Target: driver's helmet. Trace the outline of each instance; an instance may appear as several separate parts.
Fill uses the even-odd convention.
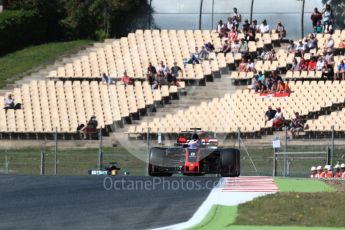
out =
[[[194,133],[192,136],[192,140],[199,140],[199,137],[197,133]]]

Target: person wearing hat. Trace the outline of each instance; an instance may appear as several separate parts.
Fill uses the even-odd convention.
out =
[[[333,178],[333,173],[332,166],[331,165],[327,165],[324,167],[324,171],[325,173],[324,178]]]
[[[317,168],[317,173],[315,178],[319,178],[317,179],[321,178],[324,178],[325,174],[323,171],[323,168],[320,164]]]
[[[273,128],[278,129],[280,129],[283,125],[284,121],[284,117],[280,107],[277,107],[276,109],[277,111],[273,119]]]
[[[345,165],[343,162],[340,166],[341,174],[341,178],[345,178]]]
[[[310,178],[316,178],[317,171],[315,166],[313,166],[312,165],[311,170]]]
[[[340,166],[338,163],[334,166],[335,172],[334,177],[336,178],[340,178],[341,177]]]

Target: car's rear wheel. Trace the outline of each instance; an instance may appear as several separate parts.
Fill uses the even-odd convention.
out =
[[[152,148],[150,152],[149,158],[148,173],[151,176],[161,176],[159,177],[167,176],[172,176],[172,173],[166,172],[164,172],[166,168],[164,167],[165,155],[165,149],[157,148]]]
[[[240,151],[237,149],[230,148],[226,148],[224,149],[220,149],[220,173],[222,177],[238,177],[240,174]]]

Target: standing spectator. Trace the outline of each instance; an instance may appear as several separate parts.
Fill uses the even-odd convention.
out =
[[[276,33],[277,31],[280,40],[281,40],[286,37],[286,31],[284,26],[281,21],[278,21],[276,28]]]
[[[83,133],[84,135],[84,139],[87,139],[87,135],[91,134],[96,132],[97,130],[98,123],[96,119],[96,116],[92,115],[86,126],[82,125],[81,124],[78,128],[78,130],[80,126],[82,128],[80,129]]]
[[[232,21],[234,26],[235,26],[236,30],[238,30],[239,26],[239,25],[241,22],[241,15],[238,11],[237,8],[235,8],[233,9],[234,13],[233,11]]]
[[[245,34],[246,34],[246,33],[249,29],[250,28],[250,24],[248,20],[249,19],[245,19],[245,20],[242,26],[242,33]]]
[[[312,179],[316,178],[317,171],[315,166],[312,166],[311,169],[310,179],[311,177]]]
[[[234,27],[232,17],[228,17],[227,20],[227,22],[226,27],[227,31],[232,31],[233,25]]]
[[[331,32],[332,28],[333,17],[333,13],[330,5],[328,4],[327,3],[325,7],[322,11],[322,17],[323,27],[323,31],[324,33],[328,33]]]
[[[221,39],[222,38],[226,36],[226,26],[224,25],[222,20],[220,20],[217,25],[217,29],[218,35]]]
[[[121,80],[125,86],[133,84],[133,82],[131,78],[127,75],[127,71],[124,71],[124,76],[122,76]]]
[[[314,8],[314,12],[312,13],[310,18],[312,22],[313,30],[314,28],[314,33],[316,33],[316,29],[317,25],[321,22],[322,18],[322,16],[321,12],[319,12],[318,8]]]
[[[333,174],[332,166],[331,165],[327,165],[324,167],[325,177],[326,178],[333,178],[334,175]]]
[[[294,137],[298,136],[300,131],[303,131],[304,126],[305,122],[300,116],[298,112],[295,112],[295,118],[294,118],[291,120],[290,129],[292,136]]]
[[[284,117],[280,107],[279,107],[276,109],[277,111],[273,119],[273,128],[278,129],[280,129],[283,125],[284,121]]]
[[[345,65],[344,60],[341,60],[340,64],[337,66],[337,70],[336,77],[339,79],[344,79],[345,77]]]
[[[183,72],[181,68],[181,67],[178,66],[176,60],[173,64],[173,66],[171,68],[171,75],[177,79],[179,78],[179,74],[180,72],[183,77]]]
[[[201,50],[199,54],[199,58],[200,60],[204,60],[208,59],[209,54],[207,50],[206,50],[204,46],[203,47],[202,45]]]
[[[265,18],[262,22],[262,23],[259,28],[261,34],[268,33],[270,32],[270,28],[268,24],[267,23],[266,19]]]
[[[21,109],[21,104],[19,103],[15,104],[15,101],[12,94],[8,94],[7,98],[4,99],[4,108],[7,112],[7,109],[15,109],[13,110]]]
[[[268,121],[272,120],[275,116],[275,114],[278,112],[275,110],[273,110],[271,106],[268,106],[268,109],[265,113],[265,125],[266,125]]]

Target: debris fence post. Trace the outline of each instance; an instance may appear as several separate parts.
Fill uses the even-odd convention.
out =
[[[57,126],[55,129],[55,144],[54,159],[54,175],[57,175],[58,171],[57,166],[57,159],[58,143],[58,139]]]
[[[45,171],[44,173],[44,154],[43,150],[41,150],[40,155],[40,175],[44,175]]]

